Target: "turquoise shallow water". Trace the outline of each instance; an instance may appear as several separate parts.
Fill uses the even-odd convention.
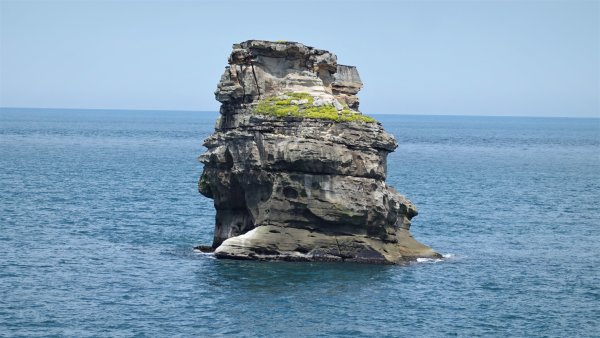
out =
[[[238,336],[517,336],[538,337],[598,336],[600,329],[600,123],[598,119],[408,116],[378,116],[388,131],[395,134],[401,145],[389,159],[389,183],[410,198],[420,209],[412,228],[415,237],[446,255],[445,261],[426,261],[405,266],[223,261],[192,251],[194,245],[211,243],[214,212],[211,201],[198,194],[195,187],[202,168],[195,158],[203,151],[202,140],[211,133],[217,113],[116,111],[30,110],[2,109],[0,113],[0,336],[199,336],[231,334]]]

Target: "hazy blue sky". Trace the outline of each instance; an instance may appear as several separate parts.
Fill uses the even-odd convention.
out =
[[[337,53],[339,63],[357,65],[365,86],[360,94],[362,111],[368,113],[563,116],[600,116],[600,1],[335,1],[214,1],[71,1],[2,1],[0,7],[0,106],[202,110],[218,110],[213,93],[234,42],[252,39],[297,41]]]

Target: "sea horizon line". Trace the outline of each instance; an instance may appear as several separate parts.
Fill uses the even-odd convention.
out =
[[[177,109],[153,109],[131,108],[99,108],[47,107],[32,107],[10,106],[0,106],[0,110],[7,110],[11,109],[18,110],[36,110],[77,111],[104,111],[155,112],[188,113],[213,113],[218,114],[219,110],[199,110]],[[565,116],[543,115],[505,115],[495,114],[489,115],[467,114],[428,114],[394,113],[370,113],[360,112],[364,114],[375,116],[389,116],[428,117],[426,116],[433,117],[439,116],[444,117],[474,117],[507,118],[554,118],[577,119],[586,119],[599,120],[600,116]]]

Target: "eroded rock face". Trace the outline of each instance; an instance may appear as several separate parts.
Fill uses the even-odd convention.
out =
[[[335,54],[292,42],[274,42],[250,40],[234,46],[230,58],[215,95],[222,104],[214,134],[204,141],[208,151],[199,157],[205,168],[199,183],[199,192],[215,201],[216,219],[213,247],[218,258],[303,260],[312,261],[350,261],[374,263],[398,263],[422,257],[438,257],[438,253],[414,240],[409,232],[410,221],[417,213],[415,205],[386,184],[386,157],[398,146],[393,136],[385,132],[379,123],[367,123],[362,120],[348,121],[340,118],[346,114],[359,114],[357,93],[363,85],[355,67],[338,65]],[[299,116],[295,105],[301,106],[300,110],[315,111],[325,107],[334,112],[334,118],[310,118]],[[279,109],[277,114],[257,114],[257,104],[272,97],[282,98],[273,106]],[[286,93],[301,93],[309,99],[292,100]],[[340,120],[336,119],[335,111],[339,112]],[[287,104],[291,113],[286,114]]]

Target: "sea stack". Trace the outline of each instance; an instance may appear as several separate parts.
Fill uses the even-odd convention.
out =
[[[215,94],[217,100],[222,103],[214,134],[205,140],[206,152],[199,158],[205,167],[199,182],[199,192],[215,201],[216,221],[212,247],[217,258],[304,261],[338,261],[388,264],[408,262],[421,257],[440,257],[432,249],[416,241],[409,232],[412,218],[417,215],[417,209],[410,201],[386,184],[387,155],[397,147],[397,142],[377,121],[358,112],[359,101],[356,95],[363,86],[356,67],[337,64],[336,54],[294,42],[249,40],[234,46]]]

